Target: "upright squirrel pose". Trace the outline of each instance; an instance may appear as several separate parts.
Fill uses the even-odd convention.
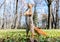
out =
[[[28,4],[28,8],[24,14],[26,17],[26,23],[27,25],[26,32],[28,36],[29,30],[30,30],[32,34],[32,38],[34,34],[34,29],[33,18],[32,7],[34,6],[32,4]]]
[[[46,33],[42,30],[37,27],[34,26],[33,21],[33,16],[32,9],[33,5],[32,4],[28,4],[28,8],[25,13],[24,15],[26,16],[26,22],[27,26],[26,31],[28,32],[26,32],[28,36],[29,30],[30,30],[32,34],[32,37],[35,35],[34,30],[39,34],[45,35],[46,37]]]
[[[35,33],[34,30],[40,35],[41,34],[45,36],[47,36],[45,32],[37,27],[34,26],[33,21],[33,16],[32,9],[33,5],[32,4],[28,4],[28,8],[24,14],[26,17],[26,26],[27,24],[26,33],[28,37],[29,29],[31,31],[31,35],[32,39],[31,42],[34,42],[34,39],[33,41]]]

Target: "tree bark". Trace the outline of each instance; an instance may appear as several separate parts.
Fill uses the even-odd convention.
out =
[[[35,4],[34,9],[33,20],[35,26],[37,27],[38,20],[37,15],[36,9],[36,5]]]
[[[5,20],[4,16],[5,18],[5,12],[6,4],[6,0],[4,0],[4,7],[3,18],[2,28],[0,29],[4,29]]]
[[[14,24],[13,28],[17,29],[17,25],[18,13],[17,12],[18,8],[17,10],[18,6],[18,0],[16,0],[16,11],[15,9],[16,13],[15,11],[15,17]]]
[[[21,21],[22,13],[22,9],[21,9],[19,17],[18,25],[18,29],[22,28],[21,27]]]
[[[51,24],[50,13],[50,6],[52,1],[51,0],[47,0],[48,2],[48,29],[51,29]]]
[[[58,12],[59,4],[59,0],[57,0],[56,3],[56,21],[55,28],[58,28]]]
[[[50,27],[50,3],[48,6],[48,30]]]

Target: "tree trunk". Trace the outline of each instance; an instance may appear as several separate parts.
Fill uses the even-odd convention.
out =
[[[23,6],[22,6],[24,2],[22,1],[24,0],[20,0],[21,4],[20,8],[21,6],[20,11],[19,18],[18,25],[18,29],[22,28],[21,27],[21,23],[22,13]]]
[[[36,6],[36,4],[34,8],[33,20],[35,26],[37,26],[38,21],[37,20],[38,18],[37,17]]]
[[[51,29],[51,19],[50,10],[50,6],[52,2],[52,0],[47,0],[48,2],[48,29]]]
[[[56,3],[56,21],[55,28],[58,28],[58,12],[59,4],[59,0],[57,0]]]
[[[17,24],[18,14],[17,12],[18,8],[17,10],[18,4],[18,0],[16,0],[16,10],[15,15],[14,26],[13,28],[17,29]]]
[[[5,18],[5,12],[6,4],[6,0],[4,0],[4,7],[3,18],[2,28],[0,29],[4,29],[5,20],[4,16]]]
[[[21,9],[19,17],[18,28],[19,30],[21,27],[21,19],[22,15],[22,11]]]
[[[51,27],[50,20],[50,4],[48,4],[48,29],[52,28]]]

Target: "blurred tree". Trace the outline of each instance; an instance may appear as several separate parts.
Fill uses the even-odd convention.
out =
[[[18,29],[21,28],[21,24],[22,12],[22,8],[21,6],[19,17],[18,28]]]
[[[16,5],[15,16],[14,24],[13,28],[17,29],[17,24],[18,14],[17,9],[18,11],[18,0],[16,0]]]
[[[59,4],[59,0],[56,0],[56,19],[55,28],[58,28],[58,14]]]
[[[52,17],[53,19],[52,24],[52,28],[56,28],[54,29],[58,28],[58,12],[59,4],[59,0],[54,0],[55,4],[54,9],[50,10],[52,11]]]
[[[53,0],[47,0],[48,2],[48,29],[51,29],[51,18],[50,15],[51,17],[50,12],[50,7],[52,6],[50,6]]]
[[[36,10],[36,4],[34,8],[33,20],[35,26],[37,26],[38,20],[37,16],[38,17]]]
[[[4,29],[5,17],[4,19],[5,15],[5,11],[6,5],[6,0],[4,0],[4,8],[3,15],[3,19],[2,28],[0,29]]]
[[[4,5],[5,1],[0,5],[0,8]]]
[[[48,20],[48,15],[46,14],[42,14],[42,25],[45,25],[41,27],[46,28]]]

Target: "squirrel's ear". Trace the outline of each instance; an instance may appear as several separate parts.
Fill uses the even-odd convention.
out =
[[[30,4],[29,2],[28,6],[31,7],[35,6],[35,4]]]

